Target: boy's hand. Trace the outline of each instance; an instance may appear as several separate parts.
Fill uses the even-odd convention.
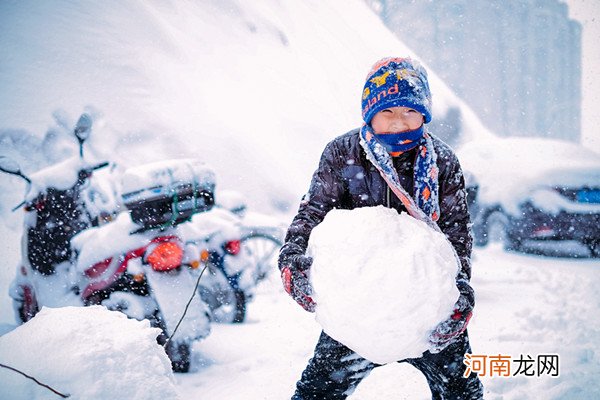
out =
[[[302,255],[297,255],[290,258],[289,264],[282,267],[281,272],[282,281],[286,292],[301,306],[307,311],[314,312],[316,304],[310,296],[312,295],[312,288],[308,278],[308,274],[313,258]]]
[[[472,289],[468,283],[460,280],[457,284],[460,294],[459,298],[455,305],[453,314],[449,318],[437,325],[429,337],[430,353],[438,353],[448,346],[454,339],[463,333],[466,329],[469,321],[472,316],[472,312],[474,304],[474,294]]]

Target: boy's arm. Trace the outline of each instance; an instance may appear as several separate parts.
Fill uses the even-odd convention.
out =
[[[438,324],[429,336],[430,348],[431,353],[440,352],[464,332],[472,315],[472,311],[475,304],[474,292],[469,282],[471,277],[471,265],[470,261],[472,246],[472,237],[470,227],[470,221],[466,199],[466,193],[464,179],[458,159],[451,152],[451,156],[446,160],[448,167],[440,177],[440,218],[438,224],[455,249],[461,263],[461,267],[456,277],[456,282],[460,295],[454,307],[454,312],[450,317]]]
[[[473,239],[470,227],[470,218],[468,210],[464,177],[458,160],[455,155],[451,153],[451,157],[448,161],[448,167],[440,177],[440,218],[437,224],[451,243],[456,251],[461,263],[461,269],[457,278],[458,279],[469,281],[471,277],[471,264],[470,260],[471,256]]]
[[[344,186],[339,165],[336,161],[341,160],[341,155],[334,142],[330,142],[323,151],[317,170],[313,174],[309,189],[301,201],[298,212],[291,224],[286,234],[285,243],[280,251],[279,260],[279,267],[289,264],[290,257],[304,254],[306,250],[312,229],[321,222],[331,209],[339,207],[344,191]]]

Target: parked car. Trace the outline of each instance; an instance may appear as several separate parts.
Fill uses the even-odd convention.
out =
[[[518,250],[534,241],[576,241],[586,246],[594,257],[600,257],[600,155],[585,147],[569,142],[536,138],[500,138],[491,140],[472,142],[463,145],[457,153],[465,171],[475,245],[484,246],[491,241],[501,241],[507,249]]]

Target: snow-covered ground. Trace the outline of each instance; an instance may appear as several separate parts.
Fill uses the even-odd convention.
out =
[[[482,377],[487,399],[596,399],[600,394],[600,354],[597,347],[600,342],[600,295],[596,289],[600,283],[600,262],[596,259],[573,259],[549,258],[516,253],[507,253],[496,246],[474,251],[473,282],[477,297],[476,310],[469,329],[474,355],[509,355],[513,360],[530,355],[535,359],[539,354],[559,354],[560,377]],[[232,399],[278,399],[290,397],[295,383],[314,349],[320,330],[312,314],[306,313],[285,294],[276,275],[260,287],[256,300],[250,305],[248,319],[244,325],[216,325],[211,335],[197,346],[196,372],[188,375],[177,375],[178,390],[182,398],[198,397]],[[376,369],[361,384],[351,398],[356,400],[385,399],[428,399],[430,395],[425,379],[412,367],[406,364],[390,364]]]
[[[469,328],[474,355],[510,356],[513,362],[511,374],[516,372],[515,360],[521,357],[555,354],[559,356],[559,377],[539,376],[482,376],[487,399],[597,399],[600,395],[600,355],[597,350],[600,339],[600,297],[597,288],[600,283],[600,263],[595,259],[573,259],[551,258],[506,252],[496,246],[475,250],[473,269],[473,283],[477,296],[476,311]],[[218,399],[281,399],[290,397],[295,383],[312,353],[320,331],[313,314],[306,313],[284,293],[278,275],[272,274],[259,288],[255,301],[250,304],[247,322],[236,325],[213,325],[212,334],[194,348],[192,373],[175,375],[176,389],[181,399],[195,398]],[[361,383],[351,400],[397,399],[429,399],[430,395],[425,379],[410,365],[393,363],[376,369]],[[24,335],[21,342],[13,340],[11,348],[2,347],[3,342],[0,337],[0,360],[9,359],[19,366],[29,365],[33,359],[41,370],[56,371],[54,381],[50,371],[44,383],[61,385],[56,390],[73,393],[78,384],[69,385],[52,362],[82,362],[82,355],[64,353],[51,359],[40,358],[36,352],[28,350],[28,335]],[[95,353],[82,368],[96,368],[107,358]],[[140,372],[131,367],[121,370],[120,380],[132,379]],[[113,374],[95,374],[96,379],[103,380],[108,394]],[[78,332],[75,342],[96,338],[96,332]],[[59,345],[64,338],[47,338],[47,347]],[[146,347],[147,357],[156,357],[154,348]],[[134,346],[119,350],[126,353],[140,351]],[[4,371],[0,379],[17,379]],[[119,332],[113,329],[114,340],[118,341]],[[17,359],[7,352],[22,354]],[[123,323],[118,320],[113,323],[118,327]],[[73,366],[66,371],[78,371]],[[139,356],[130,354],[129,360]],[[90,324],[84,318],[82,324]],[[128,330],[119,329],[126,335]]]
[[[522,355],[536,357],[541,354],[559,354],[559,377],[482,377],[488,399],[596,399],[600,394],[600,382],[596,379],[600,371],[600,356],[597,345],[600,341],[600,296],[596,289],[600,283],[600,263],[593,259],[558,259],[505,252],[496,246],[475,251],[473,284],[477,294],[476,312],[469,326],[474,355],[502,355],[517,359]],[[273,275],[259,287],[256,299],[249,307],[248,321],[239,325],[214,325],[211,335],[195,347],[193,373],[176,375],[177,390],[181,398],[258,399],[278,399],[290,397],[294,385],[312,352],[320,331],[313,314],[306,313],[283,292],[278,276]],[[425,381],[418,371],[406,364],[391,364],[377,369],[362,382],[351,399],[427,399],[430,395]],[[27,364],[35,354],[23,355],[23,364]],[[123,371],[122,379],[127,379],[129,372]],[[71,357],[64,353],[64,361],[69,362]],[[53,339],[48,337],[48,345],[52,347]],[[48,371],[55,368],[47,364]],[[513,361],[513,374],[516,366]]]

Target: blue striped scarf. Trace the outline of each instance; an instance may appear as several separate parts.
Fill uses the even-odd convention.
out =
[[[423,221],[436,230],[441,231],[436,223],[440,216],[438,175],[439,171],[436,162],[437,156],[430,136],[426,131],[413,147],[417,147],[417,155],[414,167],[414,198],[411,198],[401,184],[396,170],[393,165],[393,161],[385,145],[377,139],[369,126],[365,124],[360,131],[360,143],[367,155],[368,160],[376,167],[392,191],[396,194],[411,216]]]

